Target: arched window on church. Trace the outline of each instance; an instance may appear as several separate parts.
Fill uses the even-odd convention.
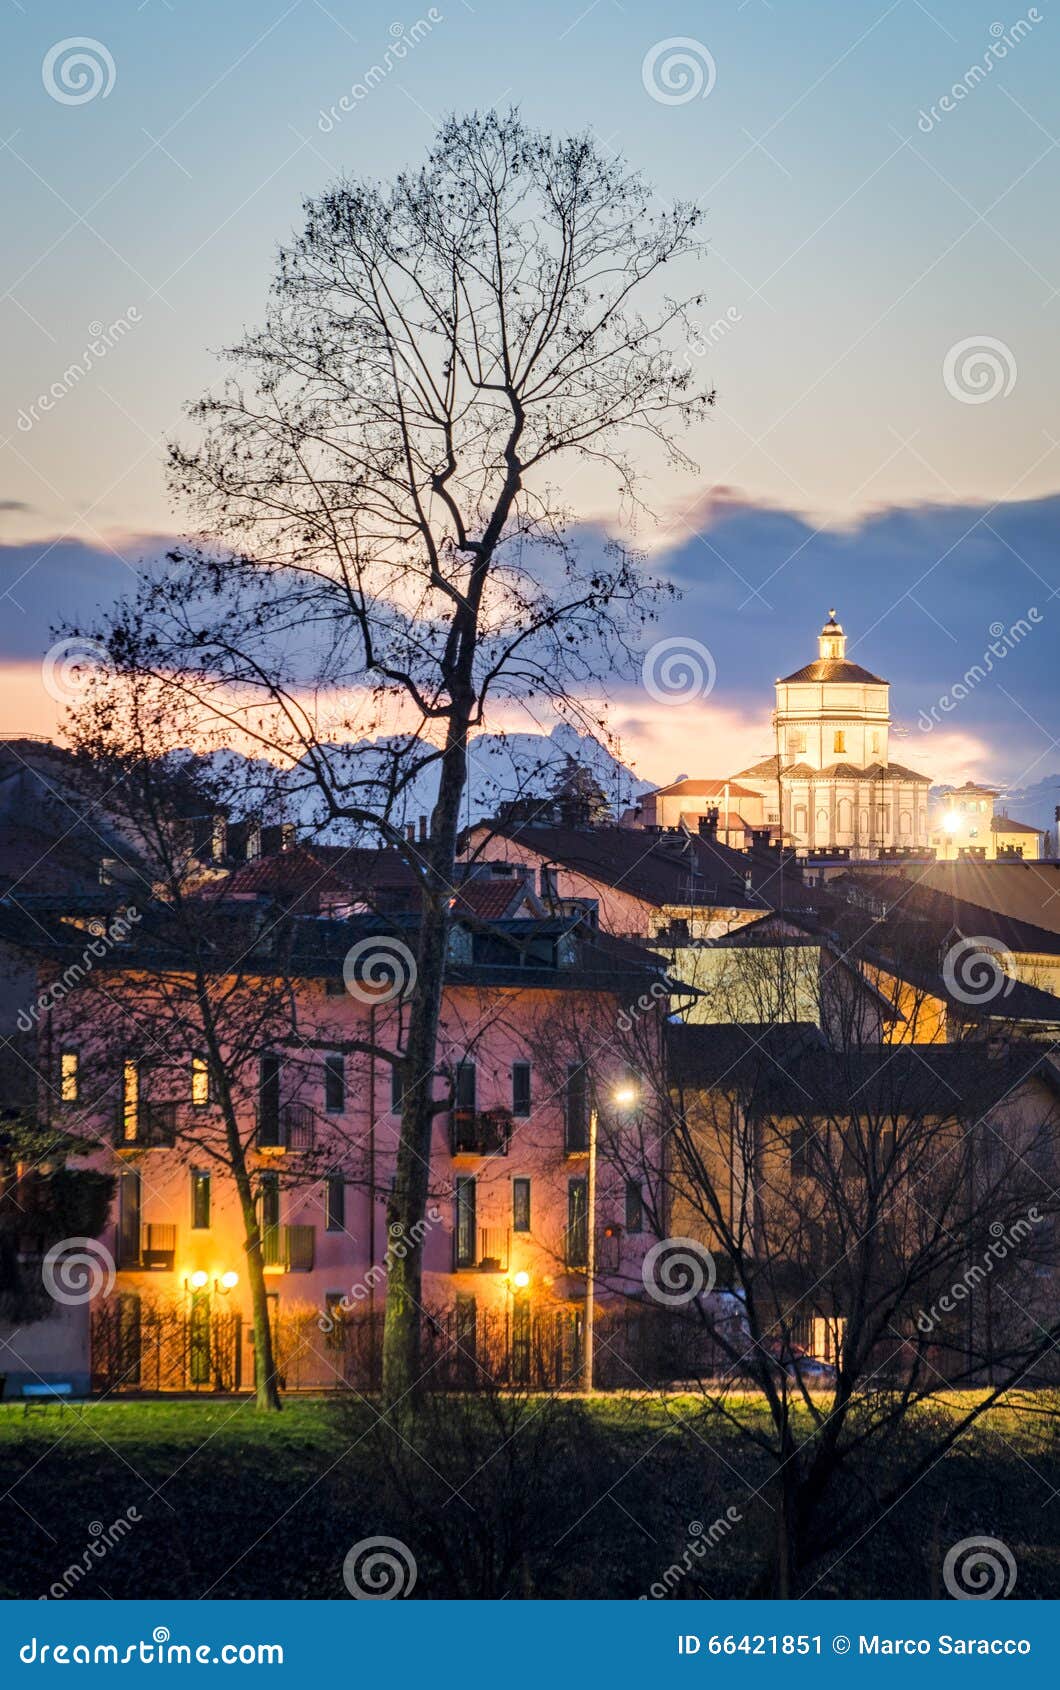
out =
[[[846,750],[846,740],[845,731],[837,729],[834,733],[833,749],[835,753],[844,753]]]
[[[912,828],[911,816],[909,811],[903,810],[900,814],[899,827],[901,835],[906,836],[910,835]]]
[[[805,806],[800,804],[795,806],[794,817],[794,832],[798,835],[805,835],[807,831],[807,810]]]
[[[839,833],[850,833],[852,826],[852,805],[850,799],[842,798],[838,802],[837,822]]]

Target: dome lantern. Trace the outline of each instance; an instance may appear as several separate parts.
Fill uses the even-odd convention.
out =
[[[819,658],[823,661],[844,661],[846,653],[846,638],[842,627],[836,619],[836,612],[833,607],[829,612],[828,620],[824,625],[819,636]]]

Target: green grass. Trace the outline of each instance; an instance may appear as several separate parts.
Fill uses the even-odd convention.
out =
[[[43,1596],[105,1528],[134,1509],[132,1529],[68,1590],[76,1597],[346,1597],[341,1574],[346,1551],[362,1538],[390,1534],[409,1544],[420,1567],[417,1595],[639,1596],[682,1556],[692,1521],[711,1522],[734,1503],[743,1519],[673,1592],[679,1597],[747,1595],[758,1588],[773,1527],[768,1503],[749,1494],[767,1475],[761,1458],[722,1425],[686,1427],[697,1406],[692,1398],[674,1397],[644,1403],[600,1396],[586,1409],[574,1404],[556,1435],[555,1462],[532,1451],[529,1431],[505,1444],[482,1415],[431,1448],[431,1467],[395,1443],[398,1483],[385,1470],[371,1410],[330,1400],[289,1398],[281,1415],[262,1416],[245,1400],[117,1401],[86,1405],[82,1413],[0,1404],[0,1596]],[[927,1596],[940,1595],[940,1562],[950,1544],[977,1533],[1000,1538],[1012,1548],[1019,1568],[1017,1596],[1060,1595],[1059,1455],[1051,1422],[1040,1414],[999,1410],[936,1467],[864,1542],[829,1557],[814,1596]],[[474,1474],[485,1454],[485,1466],[455,1503],[444,1476]],[[513,1492],[520,1492],[525,1515],[512,1510]]]

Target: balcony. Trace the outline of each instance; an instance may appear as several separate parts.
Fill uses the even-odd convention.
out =
[[[476,1233],[477,1253],[472,1253],[469,1239],[457,1235],[454,1271],[460,1272],[475,1271],[487,1273],[503,1273],[508,1270],[510,1237],[507,1227],[479,1227]]]
[[[263,1265],[266,1272],[279,1273],[312,1271],[315,1261],[315,1227],[311,1225],[267,1225],[262,1230]]]
[[[118,1126],[120,1149],[173,1147],[176,1137],[178,1104],[174,1102],[151,1102],[141,1101],[133,1105],[123,1105]]]
[[[507,1110],[499,1108],[482,1111],[460,1108],[451,1111],[449,1119],[451,1156],[482,1156],[508,1153],[511,1130],[511,1115]]]
[[[173,1223],[147,1223],[143,1226],[141,1249],[141,1266],[146,1270],[173,1271],[175,1264],[177,1228]]]
[[[256,1135],[257,1150],[267,1153],[298,1152],[313,1150],[315,1142],[315,1115],[310,1105],[293,1101],[278,1108],[259,1107]]]

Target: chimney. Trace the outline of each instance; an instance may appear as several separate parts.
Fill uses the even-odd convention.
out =
[[[418,839],[420,843],[426,843],[428,839],[427,825],[428,819],[425,815],[421,815],[418,820]]]
[[[717,806],[712,806],[698,819],[698,832],[700,837],[716,841],[719,825],[719,811]]]
[[[407,843],[415,843],[416,839],[416,830],[414,824],[410,823],[406,825],[405,832]]]

